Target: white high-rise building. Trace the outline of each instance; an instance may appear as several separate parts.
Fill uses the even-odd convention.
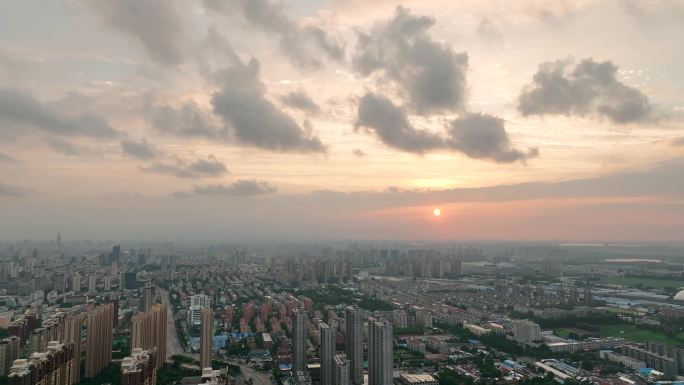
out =
[[[319,327],[320,333],[320,352],[321,374],[320,385],[333,385],[334,377],[334,366],[335,344],[335,329],[324,323],[321,323]]]
[[[361,320],[360,310],[355,307],[347,307],[346,312],[346,337],[347,357],[349,361],[350,371],[350,380],[352,384],[359,385],[363,385],[363,324]]]
[[[72,290],[75,292],[80,292],[81,288],[81,278],[80,274],[76,273],[72,278]]]
[[[293,316],[293,361],[292,359],[293,367],[293,372],[303,371],[303,372],[307,370],[306,361],[307,363],[307,321],[308,323],[307,313],[299,309],[295,309]]]
[[[393,385],[393,341],[392,326],[389,322],[372,317],[370,317],[368,322],[369,332],[368,357],[369,366],[368,367],[368,385]]]
[[[393,322],[393,326],[399,329],[403,329],[408,327],[408,321],[407,312],[404,310],[395,309],[392,314]]]
[[[211,301],[210,297],[204,294],[197,294],[199,295],[194,295],[190,297],[190,306],[198,306],[202,308],[207,308],[211,307]]]
[[[541,330],[539,325],[531,321],[527,320],[514,320],[512,324],[513,325],[514,339],[517,342],[523,344],[529,344],[533,342],[542,340],[541,334]]]
[[[334,355],[334,385],[350,385],[350,368],[349,361],[344,354],[339,355]]]

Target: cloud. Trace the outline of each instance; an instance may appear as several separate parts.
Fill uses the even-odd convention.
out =
[[[32,193],[32,190],[27,188],[5,184],[2,182],[0,182],[0,197],[19,197],[28,195]]]
[[[463,153],[471,158],[492,160],[498,163],[509,163],[517,161],[521,161],[538,156],[539,152],[536,148],[531,148],[527,153],[511,148],[511,143],[504,126],[504,120],[493,116],[479,113],[467,113],[452,121],[448,131],[447,146]]]
[[[173,195],[180,197],[187,197],[191,195],[214,196],[228,196],[241,197],[273,194],[278,191],[277,187],[269,182],[255,180],[239,180],[229,185],[218,184],[214,185],[195,186],[191,192],[177,192]]]
[[[167,104],[157,105],[147,102],[145,108],[145,113],[147,118],[155,129],[162,133],[167,134],[184,137],[200,137],[212,139],[225,138],[226,134],[217,127],[212,120],[211,112],[202,110],[200,106],[193,101],[183,103],[178,108]]]
[[[679,137],[681,138],[677,138],[672,141],[672,145],[675,146],[680,146],[684,147],[684,137]]]
[[[231,16],[237,12],[247,22],[267,33],[279,36],[279,49],[289,60],[295,66],[306,69],[316,69],[322,66],[321,54],[336,61],[342,61],[345,55],[344,46],[338,42],[322,28],[317,26],[310,26],[302,27],[288,15],[282,3],[268,0],[204,0],[205,7]]]
[[[315,114],[321,111],[319,107],[304,91],[300,90],[298,91],[293,91],[280,97],[280,101],[285,105],[292,108],[298,109],[311,114]]]
[[[16,159],[6,154],[2,153],[0,153],[0,162],[15,162],[16,160]]]
[[[387,22],[376,24],[369,33],[360,33],[353,61],[353,66],[356,72],[364,76],[369,76],[378,72],[382,81],[392,83],[412,111],[421,114],[449,111],[457,111],[463,108],[466,100],[466,74],[468,66],[468,57],[466,53],[455,53],[450,46],[433,40],[427,32],[435,23],[434,18],[412,15],[406,8],[398,7],[393,18]]]
[[[248,64],[236,63],[216,75],[223,83],[223,88],[212,95],[211,102],[214,113],[220,117],[238,141],[244,144],[267,150],[283,152],[325,152],[325,148],[319,139],[295,122],[293,118],[279,109],[265,97],[265,87],[259,77],[260,65],[258,60],[252,59]]]
[[[117,131],[110,127],[105,120],[94,114],[81,114],[69,116],[63,114],[55,108],[41,102],[28,93],[14,89],[0,87],[0,123],[2,123],[0,130],[10,130],[15,134],[22,132],[24,128],[32,128],[55,135],[70,136],[80,136],[102,138],[110,138],[118,135]]]
[[[362,127],[368,132],[375,134],[385,145],[410,153],[422,154],[432,151],[444,150],[460,152],[471,158],[487,160],[492,160],[498,163],[511,163],[517,161],[524,161],[538,155],[538,151],[535,147],[525,153],[512,147],[502,119],[488,115],[476,113],[464,113],[456,119],[452,121],[446,129],[446,136],[416,129],[409,121],[407,111],[402,107],[394,105],[388,98],[369,92],[360,99],[357,120],[355,124],[356,131]]]
[[[596,116],[607,118],[617,124],[624,124],[654,120],[653,110],[646,95],[637,89],[626,85],[616,78],[618,67],[609,61],[596,62],[590,57],[574,65],[571,60],[559,60],[541,64],[531,83],[525,86],[518,100],[518,110],[523,116],[538,115]]]
[[[388,98],[372,93],[368,93],[361,98],[359,103],[357,120],[355,124],[355,129],[365,128],[365,132],[372,132],[386,145],[403,151],[420,154],[444,147],[444,140],[437,135],[428,132],[415,129],[408,120],[407,112],[401,107],[394,105]]]
[[[220,162],[214,155],[209,155],[207,159],[199,159],[189,164],[179,159],[175,164],[165,163],[154,163],[148,167],[141,166],[140,169],[144,171],[161,174],[173,175],[180,178],[217,177],[228,173],[228,170],[224,163]]]
[[[358,157],[362,157],[366,156],[365,152],[363,150],[359,149],[355,149],[351,152],[356,156]]]
[[[80,2],[110,27],[139,40],[148,52],[151,58],[158,62],[171,65],[177,65],[183,61],[183,55],[180,44],[183,38],[183,29],[182,19],[175,8],[173,1],[161,0],[119,0],[115,1],[103,0],[96,1],[84,0]]]
[[[124,140],[121,142],[122,148],[122,154],[135,158],[147,160],[148,159],[152,159],[157,157],[161,154],[157,147],[143,139],[140,143],[132,140]]]
[[[46,138],[45,141],[48,146],[55,151],[61,154],[69,156],[79,156],[96,155],[100,152],[89,148],[56,138],[50,138]]]

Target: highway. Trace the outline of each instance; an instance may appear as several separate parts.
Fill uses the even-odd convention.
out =
[[[174,355],[183,355],[185,352],[178,338],[173,310],[172,306],[170,302],[169,295],[167,291],[157,287],[159,293],[162,301],[167,307],[168,314],[167,319],[168,324],[167,327],[167,360]]]

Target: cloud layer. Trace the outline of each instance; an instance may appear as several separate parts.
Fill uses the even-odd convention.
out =
[[[187,197],[192,195],[207,196],[226,196],[241,197],[273,194],[278,191],[277,187],[269,182],[256,180],[252,179],[253,180],[240,180],[228,185],[218,184],[214,185],[194,186],[193,190],[189,192],[177,192],[173,195],[180,197]]]
[[[174,163],[154,163],[149,166],[140,166],[141,170],[153,173],[172,175],[181,178],[217,177],[228,173],[228,170],[224,163],[220,162],[215,156],[209,155],[207,159],[199,159],[189,164],[181,160],[178,160]]]

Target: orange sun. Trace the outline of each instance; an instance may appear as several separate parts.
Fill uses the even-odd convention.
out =
[[[433,215],[436,216],[440,216],[441,214],[441,209],[437,208],[436,207],[433,211]]]

